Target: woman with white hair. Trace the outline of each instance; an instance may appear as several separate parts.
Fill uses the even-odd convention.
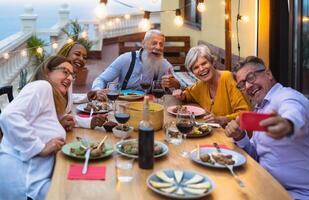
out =
[[[222,126],[224,126],[231,120],[236,118],[241,111],[246,111],[250,110],[250,106],[241,92],[237,89],[235,81],[230,71],[220,71],[214,68],[214,57],[211,53],[208,47],[204,45],[202,45],[191,48],[186,57],[185,64],[186,68],[194,74],[199,80],[192,86],[187,88],[183,91],[179,90],[175,90],[173,94],[179,99],[183,101],[197,103],[207,111],[203,119],[207,122],[213,122],[218,123]]]

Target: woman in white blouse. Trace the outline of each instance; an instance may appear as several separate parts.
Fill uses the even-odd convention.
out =
[[[54,56],[49,58],[40,65],[35,73],[34,79],[22,89],[20,93],[3,111],[0,118],[0,123],[3,134],[3,138],[0,147],[0,199],[5,199],[24,200],[28,199],[39,200],[44,199],[49,187],[54,164],[55,154],[64,144],[66,132],[60,123],[58,117],[64,114],[67,103],[67,92],[74,78],[73,67],[65,57]]]

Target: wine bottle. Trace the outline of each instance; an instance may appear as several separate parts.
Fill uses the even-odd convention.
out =
[[[139,126],[138,145],[138,155],[139,153],[138,159],[139,167],[143,169],[152,169],[154,164],[154,130],[152,125],[149,119],[149,97],[145,95],[144,100],[143,118],[141,122],[140,120]]]

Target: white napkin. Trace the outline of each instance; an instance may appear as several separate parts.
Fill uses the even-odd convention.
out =
[[[73,103],[76,104],[85,103],[89,102],[88,98],[86,93],[73,93],[72,95]]]

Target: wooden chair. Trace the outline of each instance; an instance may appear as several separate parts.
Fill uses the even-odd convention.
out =
[[[0,90],[0,96],[6,94],[7,94],[7,96],[10,103],[13,99],[13,86],[3,86],[5,87],[1,87]],[[2,132],[0,127],[0,143],[2,138]],[[1,108],[0,110],[0,115],[1,113]]]
[[[190,48],[190,37],[188,36],[166,36],[165,39],[164,57],[174,66],[180,66],[180,71],[186,71],[184,67],[184,64],[186,55]],[[119,55],[124,53],[126,52],[135,51],[141,48],[143,39],[145,34],[145,32],[139,32],[141,33],[136,33],[123,36],[120,36],[118,39]]]

